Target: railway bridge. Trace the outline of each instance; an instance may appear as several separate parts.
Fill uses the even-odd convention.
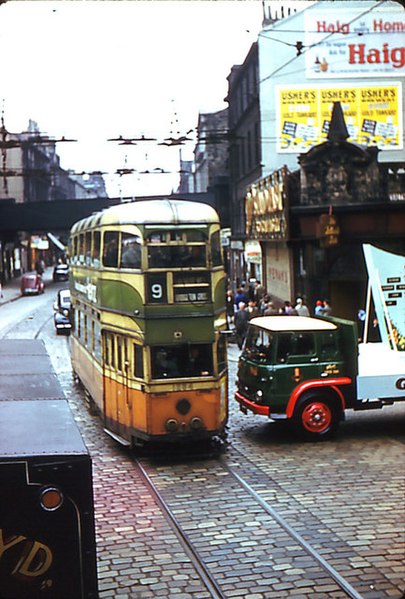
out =
[[[106,197],[87,199],[71,199],[17,203],[13,200],[0,199],[0,279],[3,283],[24,271],[33,269],[39,251],[43,251],[44,245],[35,246],[35,242],[40,242],[41,238],[46,238],[51,241],[50,252],[48,256],[50,262],[62,251],[67,243],[68,234],[73,224],[79,220],[113,205],[128,201],[134,201],[133,197]],[[171,197],[179,197],[209,204],[215,208],[215,197],[213,193],[201,193],[171,194]],[[136,197],[137,200],[152,199],[159,199],[169,196],[165,195]]]

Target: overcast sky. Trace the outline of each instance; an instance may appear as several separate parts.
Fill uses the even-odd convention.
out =
[[[161,168],[175,173],[152,176],[136,174],[120,177],[110,174],[105,176],[110,195],[138,196],[169,193],[178,185],[179,147],[159,146],[155,143],[141,143],[134,147],[119,145],[106,139],[120,135],[131,137],[143,135],[159,139],[183,134],[197,126],[199,112],[212,112],[226,108],[227,78],[232,66],[243,61],[260,30],[263,16],[261,0],[54,0],[10,0],[0,6],[0,50],[2,58],[1,97],[6,127],[11,133],[27,130],[29,118],[36,121],[41,132],[56,138],[62,136],[77,139],[78,143],[58,143],[57,148],[63,168],[79,172],[101,170],[110,173],[125,166],[140,171]],[[185,159],[191,159],[194,144],[190,142],[181,148]],[[303,7],[305,0],[282,4]],[[266,2],[279,10],[280,2]]]

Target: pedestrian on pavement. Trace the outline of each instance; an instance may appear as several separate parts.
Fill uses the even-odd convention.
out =
[[[317,316],[322,316],[323,314],[323,303],[321,300],[317,300],[315,305],[314,314]]]
[[[229,289],[226,294],[226,309],[227,323],[228,329],[230,329],[232,324],[233,324],[235,309],[234,298],[232,290]]]
[[[267,307],[264,311],[263,315],[266,316],[270,316],[277,315],[278,313],[277,309],[275,307],[273,302],[271,301],[269,301]]]
[[[307,306],[304,304],[303,299],[299,297],[296,301],[295,309],[298,315],[301,316],[310,316],[309,310]]]
[[[246,308],[246,302],[239,302],[239,309],[236,311],[234,319],[235,329],[236,335],[236,339],[239,349],[241,349],[247,332],[249,318],[249,314]]]
[[[332,308],[329,302],[329,300],[325,299],[323,301],[323,311],[322,315],[325,316],[330,316],[332,313]]]
[[[292,305],[290,301],[285,301],[284,304],[284,308],[282,309],[282,313],[286,315],[298,315],[297,311],[295,309]]]
[[[242,302],[247,303],[248,299],[247,295],[244,290],[242,286],[237,289],[237,291],[235,295],[234,302],[237,310],[239,307],[239,303]]]
[[[41,259],[37,259],[35,263],[35,269],[38,275],[42,276],[42,275],[44,272],[45,268],[45,264],[43,260]]]
[[[257,308],[256,302],[255,300],[251,300],[248,302],[248,306],[247,310],[249,314],[249,320],[253,319],[252,318],[260,316],[260,312],[258,306]]]
[[[254,282],[254,287],[253,298],[256,302],[258,307],[263,298],[266,294],[266,290],[265,289],[261,283],[260,280],[256,280],[255,284]]]
[[[270,296],[266,293],[261,299],[258,304],[259,311],[261,315],[263,315],[268,306],[268,304],[271,300]]]

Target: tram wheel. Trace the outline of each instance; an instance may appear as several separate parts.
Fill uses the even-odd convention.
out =
[[[323,393],[313,394],[303,397],[297,406],[293,418],[293,424],[295,429],[304,437],[311,440],[319,440],[329,438],[335,433],[338,428],[341,414],[335,400]]]

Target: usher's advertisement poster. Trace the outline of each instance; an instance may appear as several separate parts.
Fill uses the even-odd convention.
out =
[[[395,150],[402,149],[402,89],[400,84],[394,83],[380,86],[349,86],[293,85],[276,87],[277,125],[278,153],[305,153],[312,147],[326,141],[334,102],[340,102],[343,110],[346,125],[350,136],[347,141],[365,146],[376,145],[382,150]]]

